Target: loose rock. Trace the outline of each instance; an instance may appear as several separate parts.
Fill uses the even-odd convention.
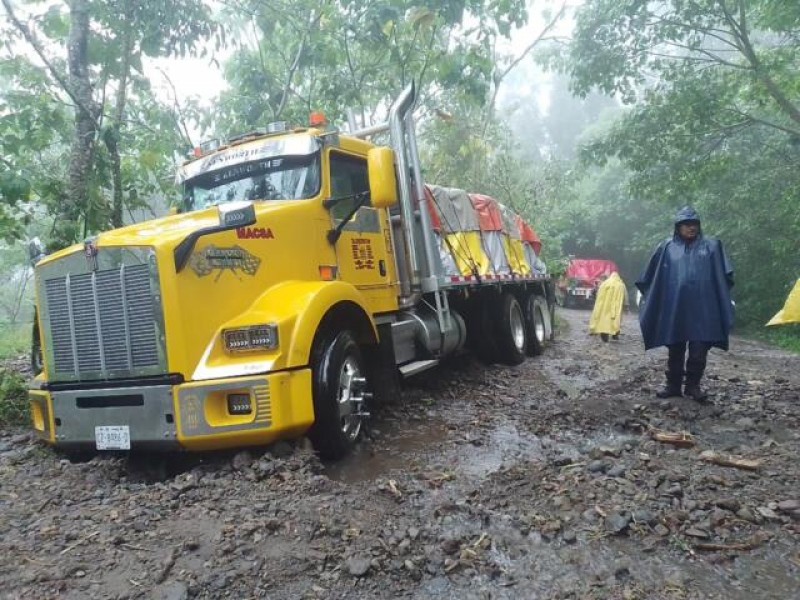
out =
[[[371,563],[370,559],[364,556],[354,556],[347,559],[346,564],[349,573],[355,577],[363,577],[368,573],[371,567]]]

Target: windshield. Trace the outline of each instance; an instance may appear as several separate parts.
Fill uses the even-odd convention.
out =
[[[319,192],[320,180],[319,153],[309,155],[274,157],[237,164],[199,175],[185,182],[184,187],[183,210],[188,211],[201,209],[227,202],[245,200],[293,200],[313,197]]]

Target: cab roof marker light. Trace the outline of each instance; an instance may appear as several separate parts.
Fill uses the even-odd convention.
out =
[[[324,113],[320,111],[312,111],[309,116],[309,125],[312,127],[317,127],[326,125],[327,121],[326,117]]]
[[[200,147],[201,152],[205,154],[216,150],[220,148],[221,143],[218,138],[214,138],[201,142]]]
[[[287,121],[278,121],[274,122],[268,124],[266,129],[268,134],[281,133],[287,131]]]
[[[228,144],[233,145],[238,142],[242,142],[257,137],[261,136],[266,135],[267,131],[263,128],[259,128],[254,130],[253,130],[232,136],[228,138]]]

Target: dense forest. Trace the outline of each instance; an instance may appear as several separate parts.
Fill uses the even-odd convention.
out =
[[[322,110],[341,125],[349,107],[364,124],[384,119],[389,101],[412,80],[421,92],[417,112],[425,175],[432,182],[489,193],[527,215],[545,241],[546,260],[554,270],[570,255],[616,259],[630,285],[656,243],[670,233],[675,209],[690,202],[701,212],[705,232],[722,238],[735,265],[738,323],[759,328],[780,306],[800,272],[800,3],[783,0],[587,0],[581,4],[518,0],[444,0],[428,4],[412,0],[144,0],[71,0],[63,2],[0,0],[0,238],[0,269],[7,284],[0,293],[0,321],[6,329],[30,319],[31,293],[24,241],[39,235],[51,250],[78,241],[92,233],[158,214],[179,197],[173,182],[174,168],[201,139],[237,133],[278,120],[302,124],[310,110]],[[220,69],[226,84],[212,103],[185,97],[158,65],[191,57],[203,60],[207,70]]]

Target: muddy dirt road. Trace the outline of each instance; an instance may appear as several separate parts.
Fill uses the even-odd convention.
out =
[[[711,352],[707,384],[714,393],[713,404],[698,405],[686,399],[658,400],[652,394],[663,378],[664,352],[643,353],[633,317],[626,317],[621,341],[606,344],[585,335],[588,312],[561,311],[567,327],[543,355],[516,368],[485,367],[465,357],[407,387],[403,403],[378,412],[371,439],[350,459],[335,465],[321,465],[303,441],[237,453],[133,459],[105,454],[86,462],[70,462],[17,431],[0,434],[0,598],[38,598],[447,598],[800,599],[800,358],[750,341],[733,340],[731,353]],[[750,470],[702,461],[707,450],[757,461]],[[697,445],[684,448],[652,440],[653,430],[691,433]]]

